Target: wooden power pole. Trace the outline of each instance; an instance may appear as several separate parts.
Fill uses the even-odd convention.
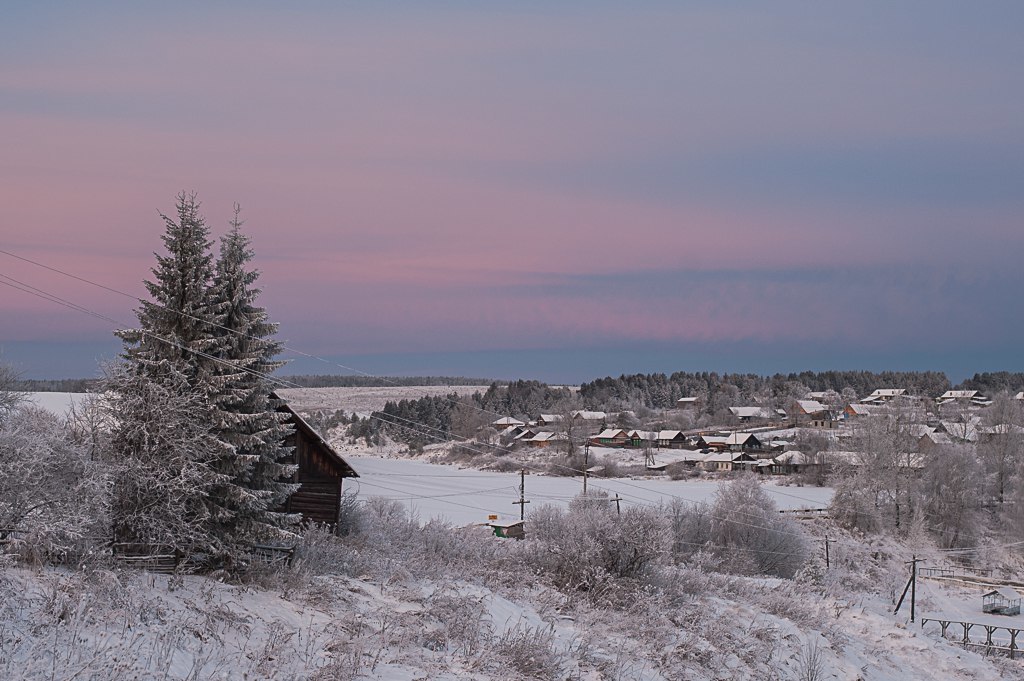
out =
[[[894,614],[898,612],[906,596],[909,588],[911,596],[911,611],[910,622],[915,622],[916,592],[916,585],[917,563],[923,562],[923,559],[917,559],[915,554],[910,562],[905,563],[911,566],[911,574],[907,584],[894,610]]]
[[[521,468],[521,482],[519,487],[520,497],[518,501],[514,501],[512,505],[520,505],[520,519],[524,521],[525,519],[525,505],[531,502],[525,499],[525,480],[526,468]]]

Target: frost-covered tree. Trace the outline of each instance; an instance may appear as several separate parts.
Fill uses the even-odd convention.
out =
[[[222,362],[214,367],[219,389],[212,397],[218,420],[214,431],[220,440],[231,446],[231,455],[221,461],[221,471],[231,478],[220,493],[231,505],[234,515],[232,523],[236,537],[264,541],[280,537],[282,530],[295,522],[294,516],[277,511],[297,486],[285,481],[294,473],[294,466],[282,461],[291,452],[283,443],[290,430],[286,415],[276,411],[277,404],[270,397],[271,388],[267,375],[285,363],[274,359],[280,353],[280,344],[272,338],[278,325],[270,322],[266,310],[255,303],[261,289],[254,287],[260,272],[248,266],[252,256],[248,237],[242,233],[237,204],[230,232],[221,239],[219,256],[209,297],[215,320],[212,330],[218,344],[214,353]]]
[[[165,255],[158,254],[152,280],[145,283],[152,300],[143,302],[137,312],[139,328],[117,332],[124,342],[127,374],[112,383],[115,389],[138,393],[161,390],[167,401],[193,405],[186,430],[191,438],[203,437],[202,450],[174,454],[176,464],[194,467],[194,471],[179,470],[178,483],[189,479],[202,492],[188,503],[200,498],[205,511],[190,510],[192,517],[203,524],[197,535],[226,558],[236,543],[274,538],[290,519],[274,511],[293,489],[279,480],[293,471],[281,462],[287,429],[269,399],[269,386],[264,375],[280,366],[273,359],[280,346],[270,338],[275,330],[264,310],[253,304],[259,291],[252,286],[259,274],[247,267],[251,254],[236,215],[231,233],[222,241],[220,257],[215,263],[210,234],[194,194],[178,195],[176,217],[163,216]],[[134,442],[133,429],[150,417],[144,399],[124,400],[116,425],[121,442]],[[154,386],[133,383],[131,378],[148,379]],[[142,410],[137,420],[130,414],[132,405]],[[169,448],[157,448],[154,452],[172,455]]]
[[[226,381],[215,355],[219,341],[213,331],[217,320],[209,293],[213,278],[214,266],[208,227],[199,212],[200,205],[194,194],[180,193],[176,199],[177,219],[161,214],[165,224],[164,243],[166,254],[157,254],[153,280],[145,282],[152,301],[143,301],[136,312],[140,327],[116,332],[126,345],[123,355],[129,373],[140,379],[147,379],[171,401],[193,405],[187,430],[205,434],[204,451],[194,453],[202,459],[193,463],[196,471],[182,471],[182,480],[193,480],[202,490],[204,531],[220,539],[210,545],[222,548],[230,545],[239,502],[227,488],[235,467],[233,448],[214,435],[225,418],[218,412],[215,398]],[[143,400],[125,400],[115,427],[129,433],[119,432],[113,438],[133,442],[132,430],[151,418]],[[129,390],[146,392],[150,387],[119,380],[112,383],[114,391]],[[133,405],[142,410],[136,419],[127,408]],[[191,454],[186,453],[178,463],[188,467]],[[209,486],[214,484],[221,486],[215,494]],[[152,456],[140,450],[139,457]],[[207,478],[198,480],[200,472]]]
[[[84,554],[90,543],[101,542],[106,533],[106,492],[107,470],[103,464],[92,459],[87,448],[75,442],[63,423],[53,414],[30,405],[24,405],[8,412],[0,422],[0,534],[13,530],[23,541],[26,551],[58,560],[72,559]]]
[[[792,577],[806,561],[807,545],[802,533],[794,522],[779,515],[773,501],[753,475],[744,475],[718,490],[709,514],[713,549],[733,571]]]
[[[182,375],[189,385],[209,395],[214,391],[209,353],[215,349],[216,341],[211,332],[215,316],[207,293],[213,277],[213,259],[208,227],[199,212],[199,204],[195,195],[182,193],[177,196],[177,219],[161,214],[165,225],[163,239],[166,255],[156,254],[157,264],[152,270],[154,280],[144,282],[152,301],[142,301],[136,312],[140,328],[115,332],[125,343],[124,357],[136,372],[157,379]]]
[[[213,520],[219,505],[210,500],[216,489],[226,482],[224,475],[217,472],[215,465],[221,447],[205,419],[196,416],[208,408],[205,396],[194,389],[180,372],[156,380],[128,365],[113,368],[106,381],[107,397],[104,403],[108,419],[113,425],[106,456],[114,471],[111,510],[114,538],[117,543],[223,555],[229,548],[229,540],[220,534]]]

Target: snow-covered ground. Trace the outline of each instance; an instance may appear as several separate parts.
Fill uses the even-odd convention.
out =
[[[347,413],[356,412],[362,414],[366,414],[383,409],[386,402],[407,399],[417,399],[427,396],[456,394],[463,395],[471,395],[476,392],[485,392],[489,386],[449,386],[439,385],[435,386],[354,387],[296,388],[284,388],[276,390],[277,394],[298,412],[325,410],[343,410]]]
[[[402,501],[417,511],[422,521],[438,516],[459,525],[483,522],[490,513],[509,518],[518,516],[518,506],[512,504],[519,498],[520,475],[460,468],[406,459],[391,459],[363,456],[347,456],[346,460],[356,469],[361,478],[346,481],[347,490],[358,490],[360,498],[383,497]],[[619,495],[622,505],[634,504],[652,506],[678,499],[688,502],[710,501],[723,481],[675,481],[664,479],[589,478],[588,490],[604,490],[612,497]],[[531,501],[526,510],[547,503],[563,506],[582,491],[582,478],[557,477],[538,474],[528,474],[525,481],[526,499]],[[828,505],[833,492],[831,488],[805,487],[782,487],[766,483],[765,488],[780,509],[820,508]]]
[[[48,411],[59,416],[66,416],[74,406],[83,404],[84,400],[88,397],[88,393],[50,392],[29,392],[23,393],[27,401],[38,407]]]

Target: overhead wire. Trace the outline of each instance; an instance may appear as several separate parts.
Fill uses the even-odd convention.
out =
[[[109,322],[117,326],[125,327],[124,323],[5,275],[1,275],[6,281],[0,282],[29,294]],[[292,382],[261,372],[236,365],[227,361],[204,352],[185,347],[172,339],[168,339],[147,331],[145,335],[242,372],[258,376],[278,386],[296,388],[304,388]],[[386,419],[371,413],[370,417],[443,442],[453,442],[449,433],[438,428],[396,415],[386,415]],[[165,306],[138,298],[132,295],[12,253],[0,248],[1,253],[49,270],[141,302],[147,302],[167,310]],[[368,376],[373,375],[282,345],[281,347],[298,354]],[[181,315],[213,326],[248,339],[256,339],[252,336],[199,318],[184,312],[176,311]],[[710,515],[708,516],[722,521],[764,530],[778,531],[777,529]],[[664,491],[662,495],[690,504],[700,503]],[[581,475],[586,471],[568,466],[552,463],[552,465]],[[625,482],[620,479],[617,484],[650,492],[642,486]],[[488,453],[475,447],[459,444],[466,450],[479,454]],[[637,495],[627,495],[648,503],[653,501]],[[738,514],[760,517],[755,514],[736,509]],[[497,413],[475,406],[478,411],[495,415]],[[523,467],[535,470],[542,470],[524,463]],[[787,532],[794,536],[805,537],[796,533]],[[436,431],[434,435],[426,431]]]

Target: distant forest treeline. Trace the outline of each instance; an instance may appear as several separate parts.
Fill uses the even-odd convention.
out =
[[[989,395],[1024,390],[1024,373],[999,372],[978,374],[954,387],[943,372],[808,371],[770,376],[751,374],[719,374],[715,372],[623,375],[617,378],[608,377],[582,384],[577,394],[566,388],[556,388],[537,381],[516,381],[503,385],[493,382],[485,393],[459,397],[455,394],[389,402],[365,424],[365,430],[375,434],[385,430],[394,439],[418,446],[453,437],[468,437],[501,414],[527,420],[541,413],[564,414],[567,410],[586,408],[614,413],[642,408],[670,410],[681,396],[702,397],[702,412],[709,415],[720,414],[729,406],[765,404],[788,409],[791,400],[802,398],[809,391],[835,391],[846,401],[857,401],[879,388],[905,388],[910,394],[936,397],[949,389],[975,389]]]
[[[461,397],[455,393],[445,396],[429,396],[421,398],[387,402],[382,410],[374,413],[367,427],[372,434],[384,429],[394,439],[418,446],[457,437],[470,437],[481,427],[504,415],[510,414],[526,416],[542,413],[559,413],[574,407],[572,390],[562,387],[555,388],[535,380],[519,380],[503,385],[494,381],[485,392]]]
[[[291,375],[276,377],[281,381],[305,388],[346,387],[397,387],[420,386],[434,386],[445,385],[454,386],[503,384],[503,382],[482,378],[441,376],[399,377],[386,377],[351,375]]]
[[[12,390],[28,392],[60,392],[83,393],[95,390],[99,383],[99,379],[91,378],[78,378],[76,379],[15,379],[9,384]]]
[[[671,407],[679,397],[700,395],[710,398],[723,389],[740,397],[781,396],[802,386],[811,391],[833,390],[842,393],[846,388],[860,398],[878,388],[901,387],[915,394],[936,396],[949,389],[977,390],[989,395],[1024,391],[1024,372],[982,372],[953,387],[944,372],[807,371],[769,376],[708,372],[686,372],[624,375],[597,379],[581,385],[579,395],[586,407],[599,408],[614,400],[641,404],[653,408]],[[483,408],[507,414],[534,413],[569,395],[567,391],[536,381],[518,381],[508,382],[482,378],[445,376],[385,377],[346,375],[292,375],[279,377],[280,381],[306,388],[340,387],[384,387],[489,385],[487,392],[479,397]],[[17,379],[11,384],[14,390],[33,392],[87,392],[95,389],[99,382],[97,378],[71,378],[67,379]]]
[[[936,397],[953,387],[944,372],[907,372],[831,371],[817,372],[809,371],[768,376],[752,374],[718,374],[714,372],[624,375],[617,378],[609,377],[581,385],[578,393],[587,406],[641,405],[652,408],[671,408],[680,397],[694,396],[703,398],[707,406],[721,400],[778,401],[799,398],[808,391],[834,391],[851,400],[862,398],[879,388],[904,388],[911,394]],[[997,372],[977,374],[954,388],[978,390],[987,395],[1024,390],[1024,373]]]

